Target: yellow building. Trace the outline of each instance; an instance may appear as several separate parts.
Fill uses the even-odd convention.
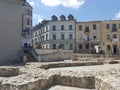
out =
[[[111,20],[107,21],[102,21],[101,26],[102,35],[101,33],[102,37],[102,41],[101,44],[102,50],[103,50],[105,54],[113,55],[114,54],[120,54],[120,20]]]
[[[98,53],[101,47],[100,48],[101,42],[101,21],[89,21],[87,22],[76,22],[76,25],[75,38],[76,36],[75,40],[76,38],[75,48],[75,52],[82,53]]]

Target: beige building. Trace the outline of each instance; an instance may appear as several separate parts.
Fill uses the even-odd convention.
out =
[[[22,29],[22,46],[28,47],[26,46],[32,45],[32,32],[31,34],[32,28],[32,9],[33,9],[29,3],[27,2],[25,2],[22,7],[22,26],[23,24]]]
[[[75,49],[75,52],[80,53],[98,53],[101,47],[100,48],[101,42],[101,21],[89,21],[87,22],[76,22],[76,29],[75,34],[76,40],[75,47],[76,45]]]
[[[15,62],[17,60],[19,52],[21,48],[21,41],[22,37],[21,33],[22,27],[22,5],[24,2],[24,0],[0,0],[0,64],[6,64]]]
[[[101,33],[102,37],[102,40],[101,45],[102,49],[105,53],[106,54],[112,55],[115,54],[120,54],[120,20],[109,20],[105,21],[102,21],[101,25],[101,29],[102,35]]]

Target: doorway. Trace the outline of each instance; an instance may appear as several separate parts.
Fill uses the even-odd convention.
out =
[[[117,45],[113,45],[113,54],[117,54]]]

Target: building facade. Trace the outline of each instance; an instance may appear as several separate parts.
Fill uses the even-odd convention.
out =
[[[109,20],[105,21],[102,21],[101,26],[101,31],[102,29],[101,33],[102,32],[101,36],[102,34],[102,40],[101,45],[102,49],[104,52],[105,53],[111,55],[115,55],[113,54],[119,55],[120,53],[120,20]]]
[[[76,39],[75,48],[75,52],[80,53],[98,53],[100,48],[101,48],[100,44],[101,46],[101,21],[90,21],[88,22],[76,22],[76,28],[75,35]]]
[[[60,16],[60,20],[55,16],[53,15],[51,20],[44,21],[35,27],[34,28],[33,37],[34,45],[36,44],[42,48],[47,49],[55,49],[62,48],[68,50],[70,49],[77,53],[103,53],[111,55],[119,55],[120,53],[120,20],[95,21],[77,22],[76,21],[72,15],[69,15],[67,20],[66,21],[66,17],[63,15]]]
[[[32,31],[31,33],[32,29],[32,9],[33,9],[29,3],[27,2],[25,2],[22,7],[22,46],[25,46],[26,47],[30,45],[31,47],[32,43]]]
[[[2,64],[6,64],[14,62],[17,60],[19,52],[21,48],[22,43],[21,45],[22,36],[21,34],[22,26],[22,6],[24,2],[24,0],[0,0],[0,65]]]
[[[63,15],[60,16],[60,20],[58,20],[58,18],[54,15],[50,18],[53,20],[44,21],[35,27],[33,33],[33,43],[36,44],[42,45],[40,46],[44,49],[59,49],[59,48],[67,50],[74,50],[74,43],[75,35],[74,37],[75,27],[75,20],[73,16],[71,15],[68,16],[66,20],[66,17]]]

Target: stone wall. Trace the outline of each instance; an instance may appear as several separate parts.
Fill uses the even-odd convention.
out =
[[[75,61],[80,61],[93,59],[100,58],[100,55],[98,54],[73,54],[72,56],[72,60]]]
[[[115,68],[110,70],[108,69],[103,71],[101,70],[94,70],[90,71],[84,70],[82,71],[78,69],[79,70],[74,70],[64,69],[58,70],[60,69],[52,70],[48,69],[48,70],[41,68],[44,65],[46,65],[46,63],[29,63],[25,66],[20,66],[19,68],[20,72],[19,75],[12,77],[0,77],[0,90],[46,90],[44,89],[50,86],[57,85],[57,84],[60,85],[70,86],[83,88],[99,90],[120,90],[120,69]],[[62,63],[55,64],[58,62],[52,62],[48,64],[52,65],[50,66],[55,66],[59,64],[64,64]],[[5,67],[4,68],[12,70],[14,70],[14,67],[9,68]],[[78,61],[77,63],[79,63]],[[89,63],[88,61],[87,63]],[[117,66],[119,66],[118,64]],[[4,70],[6,69],[2,69]],[[87,70],[87,67],[86,68]]]
[[[0,67],[0,77],[8,77],[15,76],[19,75],[19,68],[9,68],[11,67],[6,68],[2,67],[1,69]]]
[[[33,53],[34,57],[36,57],[38,61],[43,62],[50,62],[57,61],[70,60],[73,53],[73,51],[69,50],[47,50],[35,49],[35,51],[37,54],[38,55],[34,54]]]
[[[18,61],[17,59],[19,51],[20,51],[21,47],[22,43],[21,45],[22,35],[21,36],[22,28],[22,8],[23,0],[0,0],[0,29],[1,27],[0,32],[0,65],[12,63]]]
[[[120,90],[120,69],[116,70],[118,69],[112,69],[106,72],[105,71],[101,73],[97,73],[97,75],[95,79],[95,84],[96,90]]]

